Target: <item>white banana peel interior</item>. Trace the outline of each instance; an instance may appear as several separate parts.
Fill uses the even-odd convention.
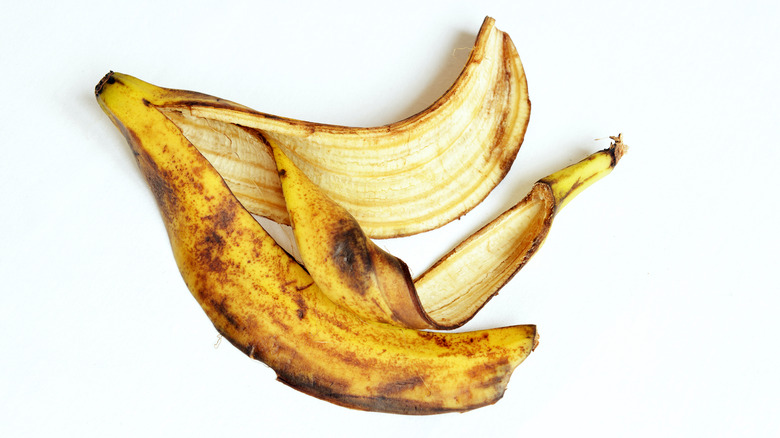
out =
[[[362,230],[358,222],[340,205],[325,195],[296,167],[275,142],[271,142],[278,168],[285,200],[292,222],[292,228],[300,255],[311,276],[325,294],[336,303],[353,311],[364,319],[419,329],[453,329],[466,323],[522,268],[541,246],[549,231],[555,215],[575,196],[611,171],[626,150],[619,136],[612,146],[539,180],[522,200],[465,240],[414,281],[405,262],[380,249]]]
[[[530,116],[530,107],[525,74],[519,57],[510,37],[495,27],[495,21],[488,16],[483,23],[465,67],[447,92],[423,111],[402,121],[379,127],[346,127],[308,122],[267,114],[215,97],[178,90],[165,89],[157,92],[158,100],[149,100],[170,118],[217,169],[241,202],[253,213],[284,224],[290,223],[279,186],[274,160],[258,137],[263,136],[276,141],[288,156],[321,190],[351,213],[370,237],[383,238],[407,236],[439,227],[463,215],[483,200],[508,172],[522,144]],[[123,78],[131,86],[134,78]],[[256,131],[247,134],[240,127]]]

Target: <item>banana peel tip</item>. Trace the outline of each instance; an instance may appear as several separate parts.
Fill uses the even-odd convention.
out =
[[[614,167],[628,150],[628,146],[623,142],[622,133],[620,133],[616,136],[610,136],[610,138],[613,142],[609,148],[612,156],[612,167]]]
[[[98,83],[95,87],[95,95],[96,97],[100,95],[101,94],[103,89],[106,84],[110,84],[114,82],[114,78],[113,77],[114,73],[111,69]]]

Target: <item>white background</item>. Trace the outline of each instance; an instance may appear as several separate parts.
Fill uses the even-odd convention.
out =
[[[292,436],[780,437],[780,344],[778,264],[778,198],[775,170],[780,163],[779,8],[777,1],[429,1],[389,2],[6,2],[0,22],[2,77],[0,188],[2,195],[0,270],[0,436]],[[421,111],[447,89],[460,71],[485,14],[512,37],[526,69],[533,108],[527,136],[511,173],[477,210],[441,230],[381,245],[407,260],[417,274],[483,222],[521,198],[534,180],[608,145],[607,136],[622,132],[631,149],[614,172],[579,196],[557,217],[545,246],[466,329],[525,323],[538,324],[542,344],[514,373],[505,397],[495,405],[463,414],[411,417],[351,411],[304,395],[275,381],[273,371],[222,341],[184,285],[174,263],[158,210],[125,142],[94,101],[93,87],[110,68],[160,85],[195,90],[233,100],[265,112],[312,121],[365,126],[389,123]]]

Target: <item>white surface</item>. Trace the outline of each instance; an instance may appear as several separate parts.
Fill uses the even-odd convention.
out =
[[[779,7],[776,1],[536,2],[463,2],[242,2],[158,2],[9,2],[4,7],[0,37],[2,64],[2,195],[0,276],[3,280],[0,315],[0,436],[435,436],[780,437],[778,326],[778,200],[775,168],[780,162],[778,143]],[[273,114],[352,126],[389,123],[419,111],[445,91],[458,74],[484,16],[491,14],[515,42],[527,72],[533,110],[527,137],[510,175],[478,210],[449,227],[418,237],[382,243],[420,272],[457,239],[522,196],[533,180],[609,144],[604,138],[622,131],[631,149],[614,173],[584,192],[557,218],[545,247],[466,328],[536,322],[542,345],[515,371],[504,399],[493,406],[466,413],[417,418],[351,411],[308,397],[275,381],[273,371],[222,342],[181,281],[155,204],[122,137],[96,105],[92,88],[110,68],[160,85],[197,90],[236,101]]]

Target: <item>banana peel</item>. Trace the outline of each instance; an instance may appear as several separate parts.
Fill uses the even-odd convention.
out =
[[[275,142],[270,143],[275,157],[296,243],[304,265],[323,292],[333,301],[352,310],[363,318],[416,329],[450,330],[461,326],[470,320],[528,261],[538,250],[547,236],[555,216],[568,202],[592,184],[610,173],[627,149],[620,136],[616,136],[610,147],[537,181],[522,200],[458,245],[419,277],[413,280],[407,265],[400,259],[382,250],[363,232],[358,221],[343,207],[328,197],[289,159]]]
[[[622,141],[622,135],[612,137],[613,142],[608,148],[594,153],[582,160],[537,181],[523,199],[462,242],[413,281],[419,302],[427,317],[435,323],[437,327],[452,328],[461,326],[473,317],[505,284],[511,280],[539,249],[546,238],[555,217],[571,200],[591,185],[611,172],[628,148]]]
[[[283,224],[290,223],[276,173],[276,164],[262,139],[274,140],[289,158],[328,196],[348,210],[371,238],[385,238],[407,236],[439,227],[463,215],[483,200],[508,172],[522,144],[530,116],[530,109],[525,72],[516,49],[509,36],[495,27],[495,19],[486,16],[463,70],[448,91],[426,109],[404,120],[380,127],[348,127],[307,122],[259,112],[240,104],[200,93],[159,87],[129,76],[115,73],[113,77],[121,80],[168,117],[215,167],[242,204],[253,213]]]
[[[264,362],[276,372],[279,380],[305,393],[349,408],[403,414],[430,414],[465,411],[497,402],[503,395],[512,372],[531,353],[537,342],[536,326],[522,325],[460,333],[436,333],[396,327],[364,319],[327,298],[306,270],[275,242],[238,200],[213,166],[167,117],[120,77],[109,74],[96,87],[97,101],[126,138],[159,207],[175,259],[186,285],[220,334],[250,357]]]
[[[502,396],[511,373],[537,345],[536,326],[528,325],[461,333],[433,333],[419,329],[449,330],[464,325],[528,261],[545,240],[554,216],[577,194],[612,170],[627,149],[618,135],[611,147],[538,181],[524,199],[453,249],[414,281],[405,262],[378,248],[371,237],[399,237],[438,227],[465,213],[484,198],[506,174],[523,140],[530,108],[522,66],[509,37],[496,29],[490,17],[484,22],[467,65],[453,87],[428,109],[406,120],[379,128],[353,128],[303,122],[262,113],[233,102],[200,93],[158,87],[127,75],[111,72],[96,86],[97,101],[127,139],[158,202],[182,277],[219,332],[245,353],[273,367],[280,380],[301,391],[351,408],[410,414],[462,411],[494,403]],[[254,221],[253,213],[292,227],[305,267],[299,264]]]

